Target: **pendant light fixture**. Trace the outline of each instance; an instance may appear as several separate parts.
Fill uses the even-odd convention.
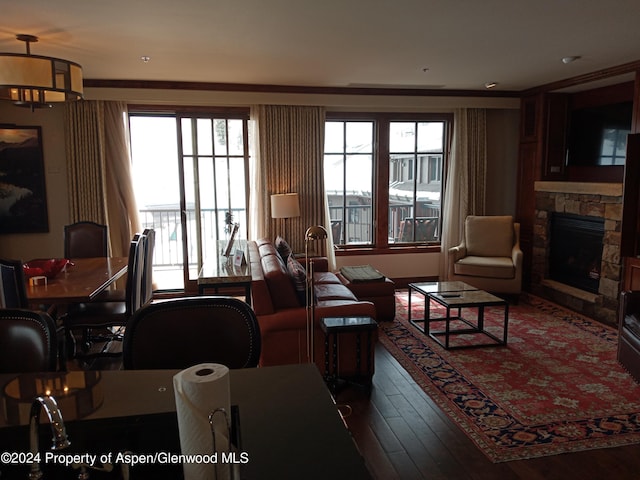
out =
[[[53,103],[79,100],[83,98],[83,84],[82,67],[77,63],[61,59],[31,54],[30,44],[39,41],[36,36],[25,34],[17,34],[16,39],[26,43],[26,54],[8,53],[0,53],[0,99],[12,101],[15,105],[32,108],[51,107]]]

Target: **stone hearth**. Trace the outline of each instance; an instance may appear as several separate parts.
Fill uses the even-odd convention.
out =
[[[620,254],[620,233],[622,209],[622,184],[567,182],[536,182],[536,218],[534,228],[531,291],[535,294],[610,325],[616,325],[616,314],[622,270]],[[549,249],[550,219],[555,212],[604,218],[604,233],[600,280],[597,294],[591,293],[551,280],[549,276]]]

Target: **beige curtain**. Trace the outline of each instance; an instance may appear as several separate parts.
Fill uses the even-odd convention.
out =
[[[127,110],[126,104],[122,102],[88,101],[68,102],[65,107],[66,136],[70,214],[70,222],[89,220],[108,225],[109,229],[111,256],[127,256],[130,242],[134,233],[140,231],[140,227],[131,178],[126,118]]]
[[[320,107],[259,105],[252,108],[251,115],[254,140],[251,203],[254,218],[250,235],[254,238],[263,236],[274,239],[276,235],[281,234],[282,224],[281,219],[272,219],[270,209],[270,195],[281,193],[299,193],[301,217],[286,219],[287,241],[295,252],[304,252],[304,234],[307,228],[312,225],[329,226],[324,189],[323,162],[325,109]],[[323,249],[322,253],[334,253],[329,249]],[[318,241],[315,252],[322,246]]]
[[[454,115],[454,124],[452,148],[448,168],[444,196],[443,213],[443,228],[441,242],[442,251],[440,266],[440,279],[446,279],[448,271],[448,249],[461,241],[465,218],[469,215],[485,215],[486,157],[486,111],[482,109],[458,109]]]

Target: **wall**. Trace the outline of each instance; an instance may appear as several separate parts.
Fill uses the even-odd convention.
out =
[[[65,142],[64,133],[64,113],[63,106],[59,105],[48,109],[40,109],[33,112],[29,109],[17,107],[5,102],[0,102],[0,124],[13,124],[19,126],[42,126],[42,133],[43,151],[49,222],[49,233],[9,234],[0,235],[0,257],[27,260],[34,258],[63,257],[63,226],[68,223],[68,209]]]
[[[88,99],[121,100],[139,104],[182,105],[248,106],[259,103],[272,104],[325,105],[328,110],[357,112],[362,111],[451,112],[458,108],[487,108],[488,162],[488,174],[490,181],[487,190],[487,213],[495,214],[512,213],[515,208],[515,174],[517,163],[518,119],[519,99],[495,97],[430,97],[279,94],[248,92],[225,92],[87,88],[84,95]],[[56,257],[62,255],[62,228],[68,221],[68,207],[65,159],[63,106],[32,113],[5,103],[0,103],[0,122],[42,126],[50,223],[50,234],[10,235],[0,236],[0,255],[13,258]],[[338,258],[338,266],[369,263],[387,275],[396,278],[437,277],[439,269],[439,253],[404,254],[342,257]]]

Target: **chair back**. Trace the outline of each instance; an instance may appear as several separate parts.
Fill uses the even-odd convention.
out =
[[[143,303],[146,303],[152,299],[153,293],[153,259],[155,244],[155,229],[144,229],[143,234],[146,238],[144,257],[144,265],[142,275],[142,281],[144,290],[143,295]]]
[[[130,244],[128,261],[127,278],[125,288],[125,301],[126,317],[133,315],[145,302],[144,294],[143,277],[144,257],[147,238],[141,234],[136,234],[133,238]]]
[[[64,227],[64,252],[65,258],[75,258],[106,257],[108,254],[108,230],[106,225],[102,225],[91,221],[81,221]]]
[[[55,371],[57,367],[57,341],[55,321],[45,312],[22,309],[0,309],[0,373],[14,373],[48,371]]]
[[[512,216],[505,215],[503,216],[468,216],[465,221],[465,241],[468,255],[487,257],[511,257],[515,239],[514,222]]]
[[[257,367],[261,349],[261,337],[256,315],[248,304],[236,298],[219,296],[196,296],[154,301],[141,308],[128,322],[123,343],[123,364],[125,369],[183,369],[199,363],[211,362],[223,364],[230,368]]]
[[[0,308],[28,308],[28,300],[26,292],[26,285],[22,261],[18,260],[0,259]]]

